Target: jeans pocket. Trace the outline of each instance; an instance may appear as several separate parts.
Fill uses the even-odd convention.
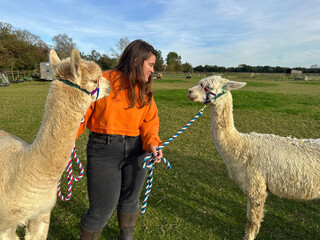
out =
[[[89,141],[87,145],[88,148],[100,149],[105,148],[106,143],[96,142]]]
[[[107,138],[105,137],[96,136],[91,133],[89,136],[89,141],[88,139],[87,147],[96,148],[104,148],[107,142]]]
[[[87,157],[100,157],[104,155],[105,149],[106,144],[98,142],[89,141],[87,144]]]

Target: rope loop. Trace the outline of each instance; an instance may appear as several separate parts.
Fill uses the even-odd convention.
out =
[[[145,191],[145,195],[141,208],[141,214],[142,216],[146,212],[147,202],[148,199],[151,191],[153,180],[153,172],[155,165],[155,158],[153,153],[151,153],[146,157],[144,159],[143,168],[149,170],[149,174],[147,179]],[[183,132],[188,127],[203,114],[203,112],[207,105],[204,105],[204,106],[194,118],[180,130],[174,135],[164,143],[155,150],[159,150],[162,149],[171,142]],[[170,170],[171,166],[169,162],[163,157],[160,159],[166,164],[168,169]]]
[[[57,192],[58,197],[63,201],[68,201],[71,199],[72,191],[72,182],[76,182],[80,180],[84,175],[84,170],[83,166],[80,161],[76,153],[76,146],[74,146],[73,150],[70,156],[68,164],[66,168],[67,175],[68,189],[68,193],[66,197],[64,197],[61,191],[61,177],[58,183]],[[74,177],[73,174],[72,161],[73,157],[75,159],[78,166],[80,170],[79,176],[78,177]]]

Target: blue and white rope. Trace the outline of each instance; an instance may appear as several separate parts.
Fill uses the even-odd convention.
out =
[[[153,180],[153,173],[155,162],[155,158],[153,153],[151,153],[146,157],[144,159],[143,169],[149,169],[149,174],[147,180],[145,194],[141,209],[141,216],[145,213],[147,205],[147,201],[149,197],[151,191]],[[180,130],[174,135],[164,143],[155,150],[159,150],[162,149],[176,138],[196,120],[203,114],[203,111],[207,105],[204,105],[204,106],[195,117]],[[171,166],[169,162],[163,157],[162,156],[162,161],[166,164],[168,169],[170,170]]]

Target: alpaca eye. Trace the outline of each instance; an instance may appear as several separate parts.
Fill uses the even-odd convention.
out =
[[[93,83],[97,84],[98,82],[98,80],[94,80]]]

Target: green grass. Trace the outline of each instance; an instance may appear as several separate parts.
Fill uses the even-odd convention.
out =
[[[278,86],[278,84],[274,83],[258,82],[249,82],[247,85],[247,86],[262,87],[274,86]]]
[[[164,164],[157,164],[154,173],[154,182],[145,216],[139,218],[135,232],[136,239],[188,239],[236,239],[242,239],[246,220],[246,200],[244,194],[230,178],[226,167],[213,145],[210,135],[210,111],[207,107],[202,116],[162,151],[173,168],[169,171]],[[269,75],[267,79],[257,77],[253,78],[236,76],[232,80],[249,82],[243,89],[233,92],[235,125],[239,131],[269,133],[300,138],[320,138],[320,127],[320,81],[298,82],[287,80],[280,80],[280,76],[273,80]],[[320,216],[320,200],[301,202],[283,199],[270,195],[267,199],[265,216],[257,239],[279,239],[292,240],[308,239],[312,240],[320,238],[319,220]],[[33,81],[29,83],[12,84],[9,88],[0,88],[0,128],[10,132],[30,143],[35,138],[40,126],[49,83]],[[166,77],[160,80],[155,80],[155,99],[159,110],[161,139],[165,141],[178,131],[195,116],[203,105],[198,103],[192,103],[186,98],[187,89],[198,83],[199,77],[189,79]],[[48,239],[77,240],[79,232],[78,227],[81,216],[88,206],[86,187],[86,177],[81,181],[73,184],[73,194],[70,202],[62,202],[59,198],[52,214]],[[100,239],[118,239],[117,216],[113,215],[107,224]],[[88,132],[86,131],[77,142],[77,153],[85,166],[85,151]],[[62,192],[66,193],[65,173]],[[140,195],[142,200],[144,192]]]

